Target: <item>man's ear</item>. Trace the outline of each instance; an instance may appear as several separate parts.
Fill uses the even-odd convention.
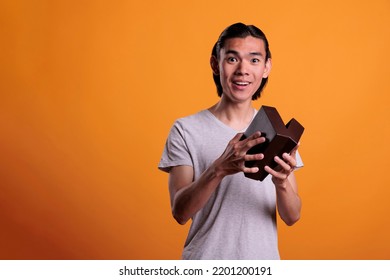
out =
[[[217,58],[215,56],[211,56],[210,60],[210,64],[214,75],[219,75],[219,67]]]
[[[268,58],[265,64],[265,70],[264,70],[262,78],[267,78],[270,73],[272,66],[272,62],[271,58]]]

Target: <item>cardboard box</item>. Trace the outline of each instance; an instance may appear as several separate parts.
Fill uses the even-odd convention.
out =
[[[245,176],[252,179],[263,181],[269,174],[263,169],[266,165],[274,169],[278,164],[274,161],[274,157],[278,155],[281,159],[283,153],[290,153],[297,145],[302,134],[303,134],[304,128],[298,121],[293,118],[285,125],[276,108],[267,106],[262,106],[242,137],[241,140],[245,139],[257,131],[260,131],[267,141],[251,148],[246,154],[253,154],[264,153],[264,159],[257,161],[248,161],[244,164],[248,167],[258,167],[259,171],[256,173],[245,173]]]

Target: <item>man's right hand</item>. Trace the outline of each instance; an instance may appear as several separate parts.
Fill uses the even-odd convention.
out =
[[[261,137],[261,132],[257,131],[249,137],[243,140],[240,140],[243,134],[244,133],[239,133],[231,140],[229,142],[225,150],[221,156],[213,163],[216,171],[218,175],[224,176],[234,174],[239,172],[250,173],[255,173],[259,171],[257,167],[250,168],[245,166],[245,161],[249,161],[260,160],[264,158],[264,156],[262,153],[258,154],[247,154],[248,150],[257,145],[266,141],[265,137]]]

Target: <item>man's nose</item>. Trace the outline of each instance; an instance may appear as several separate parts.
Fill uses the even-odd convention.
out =
[[[246,62],[244,61],[242,61],[238,63],[237,68],[235,72],[236,75],[248,75],[248,66]]]

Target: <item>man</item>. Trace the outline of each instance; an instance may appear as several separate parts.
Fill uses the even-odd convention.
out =
[[[300,217],[301,204],[293,171],[302,165],[299,155],[294,151],[290,154],[283,154],[283,158],[274,158],[279,167],[272,169],[266,165],[265,169],[270,175],[262,182],[246,178],[243,173],[257,173],[259,168],[247,168],[244,161],[259,160],[263,158],[262,154],[250,155],[246,153],[250,148],[265,141],[259,131],[244,140],[240,141],[242,134],[249,125],[257,112],[252,105],[252,100],[259,98],[262,90],[267,82],[271,67],[271,55],[265,34],[255,26],[238,23],[230,26],[223,31],[213,49],[210,62],[220,101],[208,109],[176,121],[171,130],[159,165],[160,169],[169,173],[169,189],[173,216],[180,224],[184,224],[191,218],[192,222],[182,255],[183,259],[279,259],[276,223],[276,208],[283,221],[288,225],[294,224]]]

